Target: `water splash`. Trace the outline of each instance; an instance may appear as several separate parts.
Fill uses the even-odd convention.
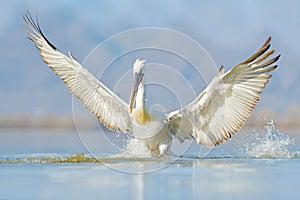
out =
[[[255,133],[255,141],[251,142],[250,144],[246,144],[246,151],[247,157],[260,158],[291,158],[296,157],[297,153],[292,152],[291,153],[290,148],[295,145],[295,140],[294,138],[290,138],[289,136],[282,133],[277,129],[275,127],[273,120],[271,120],[266,124],[268,125],[264,126],[265,130],[263,134],[259,133]]]
[[[139,140],[134,138],[131,138],[128,142],[126,146],[126,149],[123,150],[122,155],[126,157],[146,158],[151,158],[152,156],[151,152],[149,150],[142,141]]]

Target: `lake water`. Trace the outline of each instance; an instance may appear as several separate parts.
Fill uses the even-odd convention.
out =
[[[0,136],[0,199],[148,199],[280,199],[300,199],[300,162],[298,138],[298,133],[282,133],[273,129],[270,125],[265,131],[241,133],[228,142],[214,149],[201,148],[193,143],[189,146],[181,157],[173,156],[169,159],[147,158],[149,159],[116,156],[114,148],[102,141],[108,140],[94,131],[85,132],[86,136],[90,141],[81,137],[74,131],[55,132],[51,131],[1,131]]]

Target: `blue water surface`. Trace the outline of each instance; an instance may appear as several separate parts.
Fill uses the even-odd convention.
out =
[[[253,135],[260,140],[249,139],[247,135],[241,133],[241,136],[214,149],[207,154],[200,154],[201,148],[192,145],[184,156],[180,157],[173,156],[170,160],[158,159],[130,159],[122,157],[107,156],[109,147],[100,144],[94,131],[85,133],[99,146],[99,151],[106,153],[102,158],[100,154],[100,162],[72,163],[39,162],[41,158],[62,158],[81,153],[92,156],[86,147],[92,145],[85,145],[74,131],[63,131],[59,132],[47,131],[5,131],[0,133],[0,199],[123,199],[266,199],[300,199],[300,172],[299,145],[293,139],[277,133],[271,138],[267,131],[264,136]],[[25,160],[28,158],[36,158],[36,160]],[[256,155],[255,152],[263,152]]]

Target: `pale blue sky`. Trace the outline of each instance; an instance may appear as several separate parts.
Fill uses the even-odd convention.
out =
[[[98,44],[109,37],[120,32],[135,28],[150,27],[169,28],[186,34],[202,45],[210,54],[217,66],[224,65],[227,70],[237,64],[259,48],[268,36],[273,36],[272,47],[282,55],[278,68],[262,96],[262,100],[258,109],[267,109],[282,113],[292,105],[300,105],[300,68],[299,64],[300,58],[300,2],[296,0],[287,1],[271,0],[262,1],[258,0],[246,1],[128,1],[74,1],[68,0],[62,1],[58,0],[46,1],[29,0],[23,1],[16,0],[12,1],[2,1],[0,11],[0,56],[1,60],[0,75],[0,97],[1,101],[0,108],[1,115],[14,114],[28,114],[33,115],[38,112],[72,116],[71,96],[65,86],[41,60],[37,51],[26,37],[22,30],[25,26],[22,17],[27,10],[31,11],[33,15],[38,12],[40,24],[46,36],[60,49],[64,52],[71,50],[73,55],[82,62],[89,52]]]

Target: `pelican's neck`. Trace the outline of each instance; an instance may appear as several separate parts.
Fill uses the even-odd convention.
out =
[[[151,119],[150,115],[145,106],[145,90],[143,82],[141,80],[141,83],[139,85],[139,87],[136,96],[136,107],[134,115],[135,120],[138,124],[143,125],[148,124],[151,120]]]
[[[138,87],[138,90],[136,96],[136,109],[145,109],[145,90],[143,82],[141,81]]]

